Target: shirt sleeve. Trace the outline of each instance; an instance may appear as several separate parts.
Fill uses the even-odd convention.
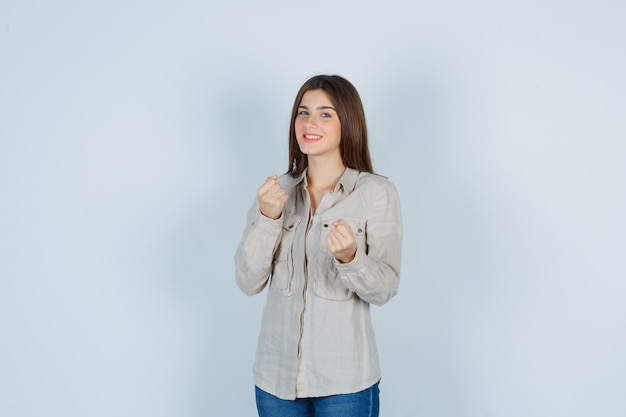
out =
[[[363,193],[364,203],[369,206],[366,230],[366,242],[365,247],[358,247],[355,257],[351,262],[342,264],[335,259],[334,263],[339,273],[340,279],[347,288],[353,291],[363,300],[369,303],[380,305],[384,304],[396,295],[399,284],[401,257],[402,231],[402,223],[399,199],[397,191],[394,185],[387,181],[381,182],[375,186],[371,186]]]
[[[283,216],[276,220],[271,219],[261,214],[256,200],[248,212],[246,225],[235,255],[236,273],[236,281],[240,289],[247,295],[253,295],[262,291],[267,284],[273,265],[274,253],[279,243],[282,231]]]

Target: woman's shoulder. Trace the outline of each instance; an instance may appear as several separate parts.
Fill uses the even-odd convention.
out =
[[[399,206],[399,195],[396,187],[390,179],[384,176],[377,174],[362,172],[360,172],[357,179],[354,191],[362,200],[367,205],[372,204],[379,206]]]
[[[379,174],[363,172],[359,172],[357,177],[356,186],[355,188],[378,189],[382,190],[387,189],[394,189],[395,191],[395,186],[392,181],[388,178]]]

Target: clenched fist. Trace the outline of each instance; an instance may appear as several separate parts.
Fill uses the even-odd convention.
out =
[[[339,220],[333,223],[333,229],[328,234],[326,238],[326,245],[337,260],[342,263],[349,263],[355,258],[357,246],[355,238],[350,226],[345,223],[344,220]]]
[[[274,175],[267,178],[265,182],[257,191],[257,196],[261,213],[265,216],[274,220],[279,218],[282,213],[284,205],[288,198],[288,196],[284,189],[276,182],[278,176]]]

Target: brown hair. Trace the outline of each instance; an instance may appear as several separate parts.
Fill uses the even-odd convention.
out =
[[[311,78],[302,85],[295,99],[291,116],[289,136],[289,168],[287,172],[296,177],[300,175],[308,165],[307,156],[300,151],[295,132],[295,121],[303,95],[309,90],[322,90],[328,95],[336,110],[341,124],[341,144],[340,148],[343,164],[347,167],[373,174],[373,168],[369,153],[366,121],[363,106],[359,95],[355,87],[345,78],[335,75],[319,75]]]

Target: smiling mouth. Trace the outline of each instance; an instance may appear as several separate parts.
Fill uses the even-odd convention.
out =
[[[308,143],[313,143],[320,140],[322,137],[323,136],[306,134],[304,135],[303,136],[303,140]]]

